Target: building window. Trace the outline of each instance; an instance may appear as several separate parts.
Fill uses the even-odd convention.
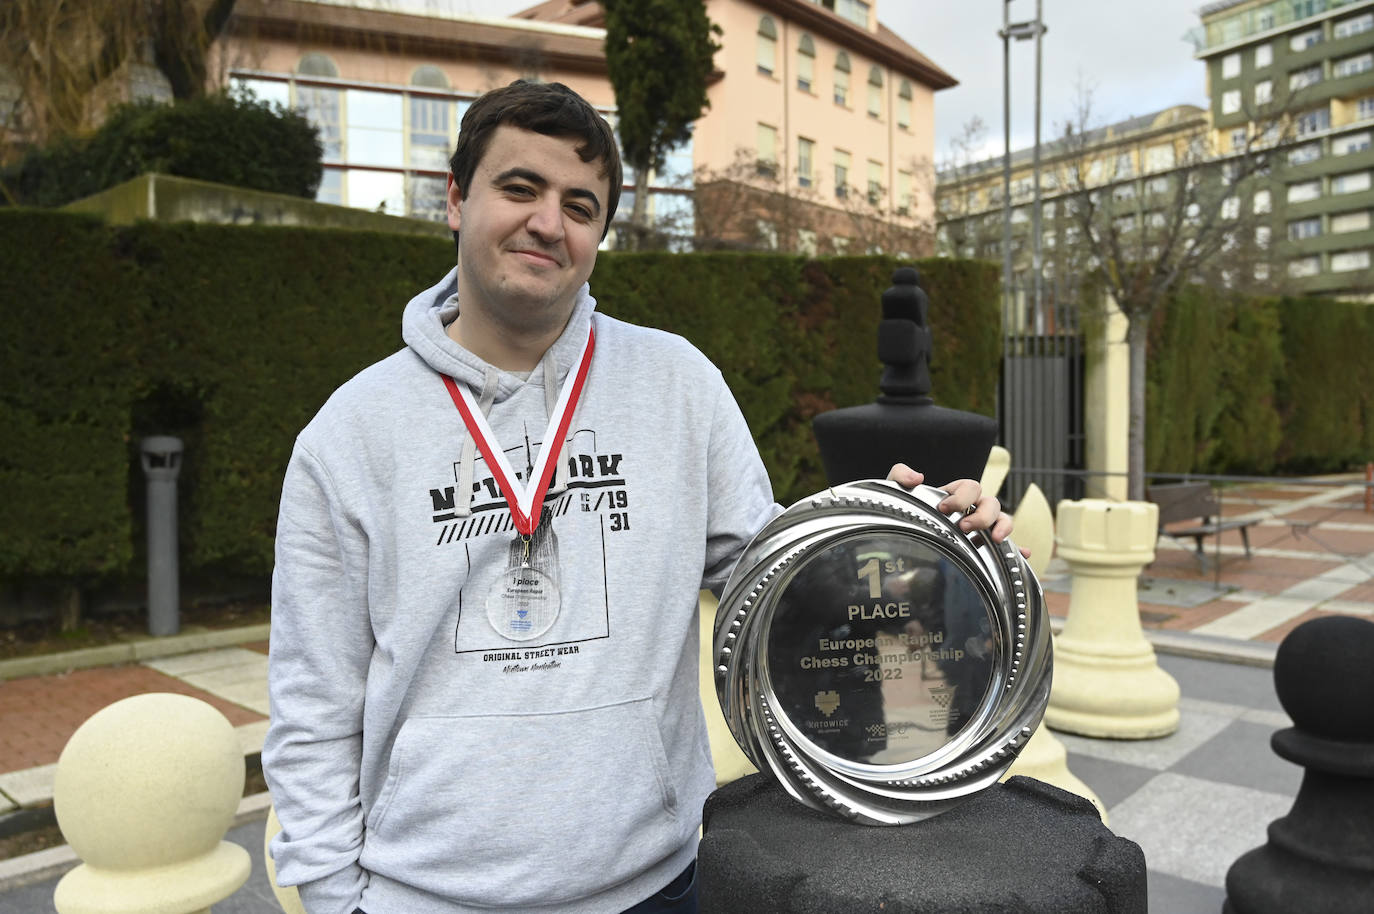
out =
[[[777,250],[779,246],[778,230],[776,224],[769,220],[763,219],[756,219],[756,230],[760,245],[769,250]]]
[[[1296,278],[1317,275],[1320,271],[1320,258],[1316,255],[1305,256],[1288,261],[1288,276]]]
[[[317,129],[322,146],[322,158],[326,160],[343,161],[342,112],[342,90],[311,86],[298,86],[296,92],[296,106],[307,120]]]
[[[897,175],[897,208],[898,215],[907,216],[912,213],[913,205],[912,193],[913,177],[912,173],[898,170]]]
[[[312,52],[304,55],[300,60],[296,68],[296,72],[301,75],[331,78],[338,78],[339,72],[337,66],[328,55],[317,52]]]
[[[1239,52],[1224,55],[1221,62],[1221,74],[1223,79],[1228,79],[1233,78],[1239,75],[1241,71],[1241,56]]]
[[[425,64],[417,67],[413,73],[410,81],[411,85],[416,86],[439,89],[450,89],[450,83],[444,72],[437,66]]]
[[[1270,226],[1264,225],[1255,227],[1255,246],[1261,249],[1268,249],[1272,236],[1272,230]]]
[[[897,125],[902,128],[909,128],[911,121],[912,95],[912,87],[910,81],[904,79],[900,84],[897,99]]]
[[[815,257],[818,251],[817,238],[817,231],[800,227],[797,231],[797,252],[808,257]]]
[[[453,144],[450,133],[450,117],[452,103],[446,99],[410,96],[409,166],[413,167],[439,171],[447,167],[448,155]]]
[[[395,215],[404,215],[406,199],[403,172],[348,169],[345,174],[347,206]]]
[[[1262,189],[1255,192],[1253,199],[1253,212],[1256,214],[1265,214],[1272,212],[1272,195],[1270,190],[1266,189]]]
[[[803,137],[798,137],[798,184],[802,187],[811,187],[813,180],[814,141]]]
[[[1331,257],[1330,268],[1332,272],[1346,272],[1369,268],[1371,261],[1369,250],[1358,250],[1333,253]]]
[[[847,53],[840,51],[836,58],[834,70],[834,104],[847,106],[848,102],[849,79],[850,75],[850,62]]]
[[[759,122],[756,126],[756,147],[757,151],[756,170],[759,175],[771,178],[776,177],[777,169],[777,128]]]
[[[1294,147],[1288,151],[1288,161],[1290,165],[1298,165],[1318,160],[1321,156],[1321,145],[1317,142],[1313,142]]]
[[[882,182],[883,164],[873,160],[869,160],[867,164],[867,198],[869,205],[878,206],[883,202],[884,190]]]
[[[1321,217],[1312,217],[1288,222],[1288,236],[1290,240],[1300,240],[1318,237],[1322,234]]]
[[[345,93],[347,123],[346,136],[347,159],[350,163],[396,167],[404,167],[403,96],[398,93],[353,89],[348,89]]]
[[[1374,96],[1367,96],[1357,100],[1356,107],[1356,115],[1358,120],[1362,120],[1374,118]]]
[[[1295,34],[1290,37],[1290,50],[1296,52],[1301,51],[1307,48],[1314,46],[1322,41],[1323,37],[1321,28],[1314,28]]]
[[[1297,91],[1321,82],[1323,78],[1322,66],[1319,64],[1289,73],[1289,91]]]
[[[1318,199],[1321,195],[1321,180],[1309,180],[1288,185],[1286,198],[1288,203],[1303,202]]]
[[[1331,144],[1333,156],[1340,156],[1367,150],[1371,147],[1371,134],[1368,130],[1333,138]]]
[[[1257,106],[1271,103],[1273,99],[1273,84],[1271,80],[1266,79],[1256,83],[1254,87],[1254,101]]]
[[[1241,128],[1232,129],[1230,137],[1230,144],[1232,151],[1243,151],[1246,145],[1248,133],[1247,128]]]
[[[1362,171],[1332,176],[1331,182],[1331,190],[1333,194],[1341,194],[1359,192],[1369,190],[1371,186],[1370,172]]]
[[[1237,89],[1233,89],[1222,92],[1221,103],[1221,110],[1223,114],[1233,114],[1241,110],[1241,90]]]
[[[1172,168],[1175,163],[1175,151],[1172,143],[1166,143],[1145,148],[1145,170],[1151,172]]]
[[[291,83],[286,80],[269,80],[255,79],[232,76],[231,83],[234,93],[246,92],[259,101],[279,105],[284,108],[291,108],[290,97]],[[3,114],[19,95],[15,94],[0,101],[0,123],[3,123]],[[3,93],[3,84],[0,84],[0,93]]]
[[[870,71],[867,88],[867,114],[873,118],[881,118],[882,112],[883,76],[879,67],[873,66]]]
[[[1256,69],[1268,66],[1272,64],[1273,56],[1273,50],[1272,43],[1266,43],[1258,45],[1254,49],[1254,65]]]
[[[814,79],[815,47],[812,38],[807,34],[803,33],[799,39],[797,63],[797,88],[807,92],[811,92]]]
[[[1114,177],[1120,179],[1134,177],[1134,164],[1132,155],[1128,152],[1122,152],[1117,155],[1116,160]]]
[[[1331,232],[1334,234],[1368,230],[1371,224],[1369,210],[1359,211],[1339,214],[1331,216]]]
[[[335,168],[323,168],[321,182],[316,192],[315,201],[336,205],[343,205],[343,173],[341,169]]]
[[[869,4],[861,0],[833,0],[822,4],[828,8],[833,8],[836,13],[853,24],[866,29],[868,24],[868,18]]]
[[[1374,12],[1366,12],[1364,14],[1335,22],[1333,29],[1333,35],[1335,39],[1347,38],[1374,29]]]
[[[1220,213],[1223,219],[1231,220],[1238,219],[1240,212],[1240,199],[1233,195],[1225,198],[1222,202]]]
[[[756,39],[756,61],[757,71],[762,74],[771,76],[775,70],[777,35],[777,30],[774,21],[768,16],[764,16],[759,20]]]
[[[1298,136],[1302,136],[1327,130],[1330,126],[1330,110],[1324,106],[1323,107],[1308,111],[1297,116],[1294,123],[1295,132]]]
[[[1374,69],[1374,53],[1367,52],[1350,57],[1344,58],[1333,63],[1333,78],[1339,78],[1356,75]]]
[[[848,193],[848,180],[851,158],[849,152],[836,149],[834,163],[834,176],[835,194],[837,198],[846,198]]]
[[[447,213],[447,195],[446,179],[434,176],[412,175],[409,179],[407,189],[407,213],[412,216],[439,222],[445,221]]]

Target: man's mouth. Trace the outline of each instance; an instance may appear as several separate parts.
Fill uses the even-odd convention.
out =
[[[529,249],[517,249],[512,252],[522,256],[531,262],[553,266],[559,266],[558,260],[551,255],[540,251]]]

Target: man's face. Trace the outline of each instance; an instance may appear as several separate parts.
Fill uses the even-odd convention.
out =
[[[593,271],[610,189],[599,162],[583,162],[574,151],[581,141],[572,137],[553,137],[502,124],[494,132],[464,194],[449,177],[447,212],[450,227],[459,233],[458,293],[461,310],[480,309],[484,317],[516,334],[539,334],[564,326],[573,309],[576,293]]]

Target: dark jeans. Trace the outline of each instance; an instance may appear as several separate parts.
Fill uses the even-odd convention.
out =
[[[658,893],[628,909],[623,914],[698,914],[698,898],[696,876],[696,862],[694,859],[677,877]]]
[[[651,897],[627,910],[623,914],[698,914],[696,875],[696,864],[694,860],[688,867],[663,889]],[[362,909],[358,908],[353,914],[367,914]]]

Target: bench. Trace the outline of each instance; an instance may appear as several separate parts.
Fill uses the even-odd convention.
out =
[[[1207,559],[1203,547],[1203,538],[1230,530],[1240,530],[1247,559],[1251,556],[1250,545],[1248,541],[1248,528],[1258,523],[1257,519],[1222,519],[1220,502],[1207,482],[1151,485],[1146,488],[1146,498],[1159,507],[1158,533],[1179,539],[1190,538],[1196,542],[1196,554],[1205,573],[1207,566]],[[1165,528],[1170,524],[1198,520],[1202,522],[1183,527]]]

